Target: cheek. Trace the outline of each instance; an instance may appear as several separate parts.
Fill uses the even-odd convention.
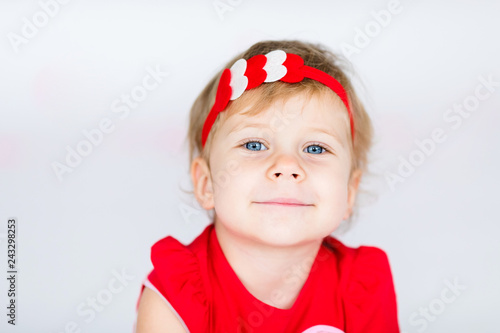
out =
[[[348,192],[347,177],[336,177],[332,175],[332,176],[315,179],[315,186],[318,197],[323,203],[327,202],[331,205],[337,207],[342,207],[347,204],[348,196]]]
[[[227,226],[232,225],[245,218],[246,214],[248,208],[255,199],[255,188],[256,180],[252,178],[252,175],[247,173],[244,168],[231,169],[232,171],[225,169],[220,169],[214,177],[214,209],[219,221]]]
[[[223,190],[228,187],[228,185],[234,182],[241,174],[241,164],[238,160],[231,158],[216,155],[212,161],[211,169],[212,185],[213,183],[214,192]]]
[[[234,159],[229,159],[214,166],[212,176],[212,182],[214,194],[215,204],[220,209],[224,208],[226,209],[231,207],[236,208],[236,205],[241,205],[252,200],[255,194],[255,188],[258,183],[258,175],[255,168],[248,164]]]

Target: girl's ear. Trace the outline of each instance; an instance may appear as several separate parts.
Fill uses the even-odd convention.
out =
[[[362,175],[362,171],[358,169],[354,171],[353,172],[350,178],[348,186],[348,206],[345,214],[343,218],[345,220],[347,220],[352,213],[352,209],[354,205],[359,185]]]
[[[194,189],[194,193],[198,202],[200,206],[207,210],[210,210],[214,208],[214,201],[212,181],[211,177],[210,170],[206,161],[202,157],[198,156],[193,161],[191,165],[191,178],[193,183]]]

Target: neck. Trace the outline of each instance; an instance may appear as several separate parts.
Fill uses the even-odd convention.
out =
[[[266,304],[282,309],[288,309],[292,307],[307,279],[319,250],[322,240],[318,240],[298,245],[283,247],[274,246],[246,238],[242,235],[236,234],[219,223],[215,223],[215,230],[219,244],[228,262],[246,289],[255,297]]]

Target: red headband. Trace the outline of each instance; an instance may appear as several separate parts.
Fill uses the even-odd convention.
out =
[[[354,142],[354,123],[347,96],[345,90],[339,82],[331,76],[324,72],[315,68],[305,65],[303,60],[299,55],[287,53],[281,50],[276,50],[270,52],[265,55],[256,55],[247,60],[243,59],[236,61],[230,69],[225,69],[222,74],[219,83],[214,104],[205,121],[202,132],[202,147],[204,147],[211,129],[219,113],[223,111],[230,100],[234,100],[241,96],[244,91],[258,86],[264,82],[274,82],[279,80],[284,82],[293,83],[300,82],[305,78],[309,78],[319,82],[327,86],[338,95],[346,107],[350,118],[350,123],[352,138]]]

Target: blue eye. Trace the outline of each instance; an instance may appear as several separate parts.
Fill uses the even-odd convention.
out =
[[[322,146],[317,144],[314,144],[309,146],[305,149],[309,152],[315,154],[321,154],[323,150],[324,151],[328,151]],[[311,147],[316,147],[313,149],[308,149]],[[319,153],[316,152],[320,151],[319,152]]]
[[[243,144],[244,147],[248,149],[254,151],[259,151],[262,150],[258,148],[265,147],[263,143],[264,142],[262,142],[258,140],[251,140],[253,141],[248,141]],[[254,149],[255,148],[257,149]]]

